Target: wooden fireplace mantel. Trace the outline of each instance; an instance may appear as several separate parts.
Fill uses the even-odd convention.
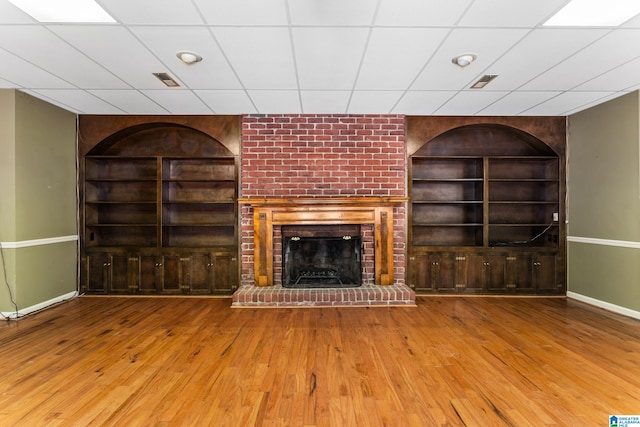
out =
[[[374,224],[375,270],[375,285],[390,285],[394,283],[393,228],[393,207],[408,200],[404,198],[382,197],[332,197],[330,198],[256,198],[240,199],[238,203],[252,206],[254,213],[254,265],[255,285],[260,286],[270,286],[274,284],[273,263],[273,227],[280,225],[301,225]]]

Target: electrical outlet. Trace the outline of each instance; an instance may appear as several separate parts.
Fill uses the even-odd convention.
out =
[[[555,222],[559,221],[559,216],[558,212],[554,212],[553,215],[553,221],[555,221]]]

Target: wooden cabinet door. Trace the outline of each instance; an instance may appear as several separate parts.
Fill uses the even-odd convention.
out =
[[[212,285],[212,277],[213,261],[211,253],[193,253],[183,262],[183,267],[185,283],[188,287],[189,294],[210,294]]]
[[[456,281],[458,263],[456,253],[438,253],[434,252],[416,255],[413,260],[413,265],[411,275],[414,286],[416,291],[443,292],[457,292]]]
[[[511,254],[508,258],[508,283],[509,291],[519,293],[533,293],[535,289],[533,279],[533,258],[531,254]]]
[[[128,270],[129,258],[127,254],[114,254],[110,256],[109,266],[110,270],[108,284],[109,282],[108,292],[115,294],[124,294],[130,292],[130,284]]]
[[[143,253],[139,255],[138,268],[137,275],[138,273],[138,292],[142,294],[154,294],[158,293],[159,282],[157,278],[159,274],[158,269],[158,256],[154,253]]]
[[[179,255],[162,255],[157,258],[155,275],[159,293],[166,294],[180,294],[184,292],[182,281],[181,258]]]
[[[110,264],[110,255],[106,253],[97,253],[95,254],[91,254],[86,257],[86,271],[84,278],[83,288],[90,293],[106,293],[109,287],[111,273]]]
[[[557,275],[557,256],[554,254],[538,254],[533,259],[533,279],[536,290],[542,293],[556,293],[558,290]]]
[[[465,271],[466,275],[465,286],[465,292],[474,293],[506,291],[506,256],[503,254],[477,254],[473,253],[464,255],[466,266]]]
[[[218,293],[229,293],[234,291],[238,286],[237,259],[235,255],[230,253],[216,253],[214,256],[212,284],[213,292]]]

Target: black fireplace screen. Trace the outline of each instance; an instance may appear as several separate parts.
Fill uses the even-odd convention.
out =
[[[360,236],[345,235],[338,237],[319,237],[283,236],[283,273],[282,278],[284,287],[297,288],[312,288],[323,287],[327,288],[360,286],[362,279],[362,240]]]

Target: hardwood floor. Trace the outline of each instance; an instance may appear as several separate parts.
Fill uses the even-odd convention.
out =
[[[417,307],[232,309],[230,298],[155,298],[81,297],[18,321],[0,323],[0,426],[108,425],[137,426],[484,426],[608,426],[608,414],[640,414],[640,321],[622,317],[570,300],[559,298],[495,298],[417,297]]]

